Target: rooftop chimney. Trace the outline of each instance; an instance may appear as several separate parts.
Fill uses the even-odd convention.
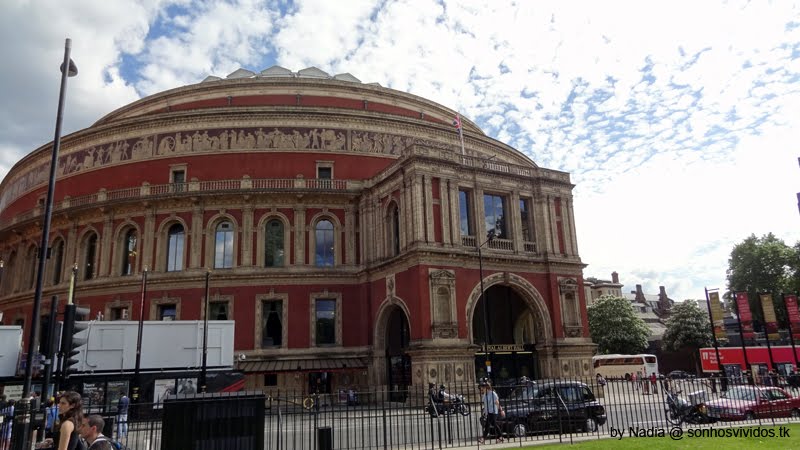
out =
[[[616,272],[612,272],[612,282],[616,284],[620,283],[619,282],[619,276],[617,272],[615,271]]]

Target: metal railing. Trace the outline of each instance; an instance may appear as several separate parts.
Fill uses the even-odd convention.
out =
[[[264,430],[263,450],[324,448],[322,440],[330,441],[332,448],[363,449],[415,449],[477,446],[481,437],[487,445],[501,438],[522,443],[530,441],[570,442],[574,437],[604,438],[674,430],[748,426],[769,426],[800,422],[800,388],[795,380],[763,379],[764,385],[741,384],[742,378],[665,379],[609,380],[588,377],[556,380],[499,380],[495,388],[504,412],[497,419],[497,427],[485,430],[480,388],[473,383],[449,383],[443,397],[439,389],[415,388],[392,391],[342,388],[334,392],[314,393],[281,390],[263,394],[244,393],[216,394],[200,400],[183,399],[192,411],[201,411],[204,402],[220,402],[227,394],[249,399],[260,398],[263,403],[263,414],[249,430]],[[140,403],[132,406],[127,421],[121,422],[114,411],[99,411],[107,419],[106,432],[132,450],[161,449],[161,443],[174,440],[174,427],[163,425],[169,404]],[[228,416],[248,420],[252,412],[243,406],[228,406]],[[223,436],[231,430],[224,427],[238,427],[234,421],[217,431]],[[85,409],[95,412],[99,409],[86,404]],[[254,448],[237,444],[231,448]]]

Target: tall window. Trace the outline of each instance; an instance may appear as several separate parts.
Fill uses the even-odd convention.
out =
[[[184,227],[180,224],[175,224],[170,227],[168,232],[167,255],[167,271],[181,271],[183,268],[184,240]]]
[[[315,266],[329,267],[334,265],[334,228],[332,223],[327,220],[320,220],[317,224],[315,230]]]
[[[330,345],[336,343],[336,337],[335,333],[336,327],[336,299],[318,299],[315,304],[316,330],[316,345]]]
[[[459,190],[460,227],[461,236],[473,236],[473,229],[471,213],[471,206],[470,193],[463,190]]]
[[[93,232],[86,241],[85,250],[84,275],[84,280],[90,280],[94,278],[95,274],[95,262],[97,242],[97,235]]]
[[[123,306],[118,307],[114,307],[110,308],[110,320],[114,321],[119,320],[128,320],[129,318],[128,308]]]
[[[504,205],[505,202],[503,197],[489,194],[484,194],[484,215],[487,233],[494,228],[496,237],[508,239],[505,220]]]
[[[276,219],[274,219],[267,222],[266,227],[265,256],[265,267],[279,267],[284,265],[284,229],[283,222]]]
[[[133,269],[136,258],[136,252],[137,234],[135,229],[129,229],[125,235],[123,243],[124,248],[121,254],[121,275],[130,275],[133,273]]]
[[[282,345],[283,325],[283,315],[282,301],[278,300],[266,300],[262,302],[262,347],[279,347]]]
[[[534,236],[532,223],[531,204],[529,199],[520,199],[519,207],[520,207],[521,226],[522,236],[524,241],[530,242],[534,241]]]
[[[53,262],[53,272],[52,283],[55,285],[59,284],[61,280],[63,268],[64,252],[64,240],[60,240],[55,244],[52,256],[54,261]]]
[[[396,203],[393,203],[388,212],[388,235],[391,247],[391,255],[399,255],[400,251],[400,226],[399,209]]]
[[[171,177],[173,185],[173,192],[181,192],[185,191],[186,174],[185,170],[173,170],[171,173]]]
[[[217,225],[215,239],[215,259],[214,268],[231,268],[233,265],[233,227],[231,223],[227,221],[224,221]]]

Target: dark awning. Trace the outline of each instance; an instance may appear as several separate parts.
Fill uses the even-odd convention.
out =
[[[295,372],[336,371],[365,368],[367,365],[363,358],[325,358],[323,359],[280,359],[245,361],[238,362],[237,369],[243,372],[248,373]]]

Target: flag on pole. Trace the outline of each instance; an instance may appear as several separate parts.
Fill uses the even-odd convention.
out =
[[[774,306],[773,299],[771,294],[761,294],[760,296],[765,325],[765,331],[769,340],[779,340],[778,326]]]
[[[454,127],[455,126],[458,131],[461,145],[461,150],[462,156],[465,155],[464,145],[463,134],[463,129],[461,120],[459,114],[456,114],[453,123]]]
[[[746,339],[754,339],[754,333],[752,323],[752,316],[749,304],[747,292],[736,292],[734,293],[738,311],[738,316],[740,321],[742,334]]]

